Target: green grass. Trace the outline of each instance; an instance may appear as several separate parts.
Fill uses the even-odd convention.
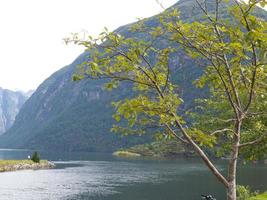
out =
[[[252,197],[247,200],[267,200],[267,192],[260,194],[255,197]]]
[[[123,155],[126,151],[127,152],[126,154],[132,153],[140,155],[146,157],[153,157],[162,158],[167,157],[167,158],[179,156],[182,156],[186,154],[190,154],[190,150],[185,148],[183,145],[176,141],[170,140],[166,140],[161,141],[157,141],[150,143],[146,144],[138,145],[125,149],[120,149],[122,150],[117,152],[122,152]]]
[[[121,151],[117,151],[113,153],[114,156],[125,157],[137,157],[142,156],[140,154],[127,151],[119,150]]]
[[[14,167],[18,165],[24,165],[26,164],[31,165],[36,164],[31,160],[0,160],[0,172],[1,172],[7,171],[6,168],[10,168]],[[45,164],[49,162],[46,160],[42,160],[41,159],[40,164]]]
[[[35,163],[31,160],[0,160],[0,167],[11,165],[24,164],[33,164]],[[43,160],[41,160],[40,163],[46,163],[49,161]]]

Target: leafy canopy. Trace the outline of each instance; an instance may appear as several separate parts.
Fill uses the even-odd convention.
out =
[[[220,13],[218,0],[212,12],[197,0],[198,5],[203,12],[203,19],[190,23],[180,20],[179,10],[173,9],[165,10],[158,18],[158,26],[150,27],[146,25],[146,20],[142,20],[130,30],[145,33],[142,41],[136,37],[123,36],[105,29],[98,38],[89,37],[84,40],[76,34],[65,41],[84,46],[89,53],[89,59],[81,65],[73,79],[78,80],[86,78],[109,79],[105,86],[108,91],[118,87],[122,81],[127,81],[132,83],[133,96],[111,104],[115,107],[114,119],[118,122],[127,122],[126,126],[114,125],[112,131],[127,134],[144,134],[147,127],[152,127],[160,131],[159,138],[175,138],[183,142],[214,150],[220,156],[227,156],[232,151],[233,140],[246,158],[253,159],[266,156],[267,144],[267,84],[266,80],[267,76],[266,58],[267,54],[267,24],[265,20],[259,18],[252,14],[257,4],[265,7],[266,1],[250,0],[248,4],[236,0],[234,6],[225,8]],[[186,111],[186,116],[179,111],[183,101],[179,92],[179,87],[172,77],[176,76],[172,62],[173,57],[179,57],[182,50],[184,54],[196,60],[198,64],[203,70],[202,75],[193,82],[198,88],[209,88],[209,97],[202,99],[196,99],[195,108]]]

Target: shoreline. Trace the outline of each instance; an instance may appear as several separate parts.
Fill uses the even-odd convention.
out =
[[[159,159],[166,158],[175,158],[186,157],[186,158],[190,157],[194,157],[195,155],[190,148],[187,148],[178,142],[174,141],[154,141],[154,142],[136,145],[131,147],[122,149],[118,149],[117,151],[113,152],[113,155],[119,157],[136,157],[157,158],[161,158]]]
[[[55,164],[49,161],[45,160],[41,160],[40,163],[34,163],[33,161],[29,160],[0,160],[0,173],[7,172],[23,170],[32,170],[47,169],[51,169],[55,167]]]

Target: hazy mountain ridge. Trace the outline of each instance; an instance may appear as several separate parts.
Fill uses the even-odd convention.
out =
[[[13,126],[0,139],[0,147],[13,148],[29,148],[71,151],[113,151],[116,149],[129,146],[147,141],[147,138],[132,137],[130,138],[122,138],[117,135],[109,133],[110,128],[113,122],[112,115],[111,101],[115,101],[131,94],[129,85],[123,84],[119,89],[109,92],[103,89],[104,80],[84,80],[77,82],[72,82],[71,78],[77,66],[87,59],[86,52],[77,58],[74,62],[58,71],[53,74],[41,84],[31,97],[24,105],[19,113]],[[192,85],[192,81],[201,74],[202,68],[196,68],[194,63],[186,56],[181,52],[172,56],[171,60],[175,77],[171,77],[180,85],[179,89],[183,95],[185,103],[183,106],[190,106],[193,102],[193,96],[198,95],[204,95]],[[193,21],[201,18],[200,10],[196,8],[195,0],[181,0],[172,7],[180,8],[182,20]],[[115,31],[127,37],[136,37],[142,39],[149,36],[147,34],[135,32],[131,32],[130,29],[133,23],[119,28]],[[153,27],[159,25],[158,20],[155,16],[150,18],[146,21],[146,25]],[[267,19],[266,11],[260,10],[256,12]],[[158,40],[156,45],[167,45],[162,41]],[[212,0],[210,0],[208,5],[212,6]]]
[[[15,120],[16,115],[20,112],[19,111],[25,102],[29,97],[25,93],[18,91],[13,91],[6,89],[4,89],[0,87],[0,135],[2,134],[10,128],[13,124]]]

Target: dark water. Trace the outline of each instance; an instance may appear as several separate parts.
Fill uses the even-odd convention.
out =
[[[74,153],[58,153],[41,152],[42,158],[55,161],[57,168],[50,170],[40,170],[34,171],[30,170],[13,172],[0,173],[0,200],[57,200],[55,199],[78,200],[199,200],[201,194],[213,194],[219,200],[225,200],[224,189],[208,171],[201,161],[194,159],[160,160],[129,160],[116,158],[106,154]],[[249,185],[254,189],[267,190],[267,166],[250,164],[239,166],[239,173],[238,180],[240,184]],[[0,150],[0,159],[24,159],[32,152],[17,150]],[[218,168],[226,172],[224,163],[218,163]]]

